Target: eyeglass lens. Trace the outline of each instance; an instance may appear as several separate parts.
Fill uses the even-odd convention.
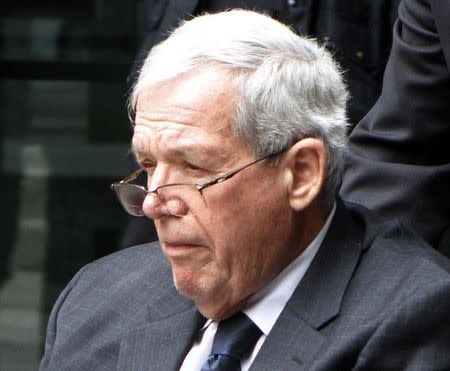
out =
[[[144,213],[142,209],[142,206],[146,196],[146,190],[142,186],[127,184],[117,184],[113,187],[116,194],[125,211],[134,216],[144,216]]]

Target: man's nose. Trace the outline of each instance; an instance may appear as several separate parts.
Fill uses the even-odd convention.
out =
[[[159,195],[155,192],[148,192],[144,200],[142,207],[144,213],[147,217],[151,219],[156,220],[164,216],[172,215],[168,209],[162,201]],[[147,189],[152,190],[156,189],[159,186],[167,182],[168,176],[168,171],[167,166],[158,163],[151,177],[147,177]]]
[[[162,217],[171,215],[171,213],[167,207],[164,204],[160,198],[156,193],[152,192],[148,192],[143,202],[142,209],[144,213],[147,217],[151,219],[156,220]]]

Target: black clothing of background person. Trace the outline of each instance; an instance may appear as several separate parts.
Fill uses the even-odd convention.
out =
[[[333,50],[341,66],[346,72],[346,79],[351,96],[348,105],[348,114],[351,127],[357,124],[373,105],[380,94],[384,69],[388,58],[392,42],[392,29],[397,17],[397,11],[400,0],[295,0],[288,2],[287,12],[282,17],[284,22],[293,26],[297,32],[318,38]]]
[[[351,95],[348,112],[352,127],[366,114],[376,101],[381,91],[381,84],[384,70],[392,43],[392,29],[397,16],[397,11],[400,0],[230,0],[158,0],[156,1],[147,1],[145,29],[146,34],[129,76],[129,82],[134,81],[141,65],[151,47],[166,38],[171,29],[182,19],[204,12],[215,12],[230,8],[245,8],[264,12],[290,26],[299,33],[317,38],[334,51],[342,67],[346,72],[346,78]]]
[[[357,123],[374,104],[381,90],[382,77],[392,41],[392,27],[397,15],[398,0],[228,0],[157,0],[145,2],[145,37],[128,76],[128,83],[130,87],[137,77],[141,66],[150,49],[168,36],[171,29],[177,25],[180,20],[204,12],[215,12],[230,8],[243,8],[265,12],[280,21],[289,25],[300,34],[316,37],[333,50],[346,73],[346,78],[351,97],[348,108],[348,114],[351,126]],[[126,247],[146,242],[157,240],[156,232],[152,221],[145,217],[130,217],[128,225],[122,238],[121,246]],[[130,158],[130,172],[138,169],[134,159]],[[140,179],[141,183],[145,186],[145,179]]]
[[[449,254],[450,208],[450,35],[450,2],[438,0],[402,0],[399,9],[399,19],[395,26],[392,50],[384,77],[382,94],[374,107],[351,134],[347,168],[341,193],[345,199],[358,202],[392,217],[397,217],[403,222],[409,225],[430,243],[444,252]]]

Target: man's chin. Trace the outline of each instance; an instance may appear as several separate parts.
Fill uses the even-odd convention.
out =
[[[184,296],[195,301],[196,301],[196,298],[201,297],[207,296],[207,285],[202,282],[199,271],[192,268],[188,266],[184,266],[172,265],[172,272],[175,286],[178,292]]]
[[[228,317],[242,309],[247,301],[247,299],[241,301],[241,302],[233,304],[232,298],[227,294],[227,290],[225,290],[225,284],[220,284],[217,282],[209,281],[201,277],[190,274],[184,270],[173,269],[175,287],[180,294],[193,301],[200,312],[206,318],[214,320],[220,320]]]
[[[193,301],[199,310],[205,317],[210,318],[216,312],[213,308],[219,305],[220,301],[217,294],[219,290],[215,286],[213,282],[208,281],[205,277],[201,277],[198,271],[193,273],[190,269],[175,267],[173,270],[174,283],[177,290],[180,294]]]

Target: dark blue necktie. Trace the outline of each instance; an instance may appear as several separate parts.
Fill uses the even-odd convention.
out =
[[[241,371],[241,358],[248,353],[255,346],[256,342],[261,335],[261,331],[242,311],[225,320],[219,322],[218,329],[215,335],[211,353],[200,371]]]

